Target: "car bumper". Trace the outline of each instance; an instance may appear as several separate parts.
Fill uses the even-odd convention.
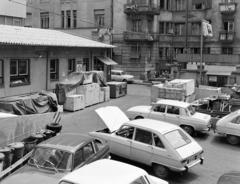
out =
[[[174,168],[170,167],[170,170],[177,172],[188,172],[189,168],[190,168],[198,164],[201,164],[202,165],[204,161],[204,157],[199,158],[201,159],[195,161],[195,162],[190,163],[183,167],[179,168]]]

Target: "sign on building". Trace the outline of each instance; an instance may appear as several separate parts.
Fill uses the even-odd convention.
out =
[[[202,20],[202,27],[203,31],[202,29],[203,33],[203,36],[210,37],[212,37],[213,36],[212,25],[208,22],[204,20]]]

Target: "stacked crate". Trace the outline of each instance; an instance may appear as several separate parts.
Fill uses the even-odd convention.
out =
[[[98,104],[100,100],[99,98],[100,94],[100,87],[98,83],[93,83],[94,90],[93,93],[93,100],[92,104]]]
[[[73,89],[73,90],[66,93],[66,97],[73,95],[77,94],[76,93],[76,88]]]
[[[101,91],[103,91],[104,95],[104,102],[111,100],[110,99],[110,87],[108,86],[106,87],[101,87]]]
[[[108,82],[107,84],[110,88],[110,98],[117,98],[123,96],[125,96],[127,93],[127,83],[125,82]]]
[[[85,107],[86,107],[90,106],[94,104],[94,97],[93,99],[94,95],[95,85],[93,84],[88,84],[84,85],[79,85],[76,89],[76,93],[79,94],[84,95],[85,97]]]
[[[76,95],[72,95],[67,97],[65,102],[63,106],[64,110],[73,111],[73,112],[79,110],[84,109],[85,107],[85,99],[83,95],[82,95],[74,94]]]

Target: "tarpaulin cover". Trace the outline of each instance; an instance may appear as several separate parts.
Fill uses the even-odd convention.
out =
[[[76,86],[82,85],[85,79],[87,80],[89,77],[89,75],[92,75],[93,79],[93,83],[99,83],[100,85],[100,87],[104,87],[108,85],[106,84],[98,73],[94,71],[89,71],[91,72],[74,72],[70,74],[67,78],[60,83],[57,83],[56,85],[55,92],[58,100],[58,104],[63,105],[66,99],[66,94],[76,88],[78,87]]]
[[[30,95],[18,96],[9,97],[1,99],[0,102],[0,111],[3,112],[7,112],[18,115],[19,115],[40,114],[50,112],[56,112],[58,109],[58,105],[56,96],[54,93],[46,91],[41,91],[41,92]]]

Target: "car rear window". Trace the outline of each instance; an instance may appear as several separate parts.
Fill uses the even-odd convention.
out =
[[[172,131],[168,133],[167,132],[164,136],[168,141],[174,148],[175,149],[179,148],[186,145],[190,143],[192,141],[180,130],[175,130],[173,131]]]

